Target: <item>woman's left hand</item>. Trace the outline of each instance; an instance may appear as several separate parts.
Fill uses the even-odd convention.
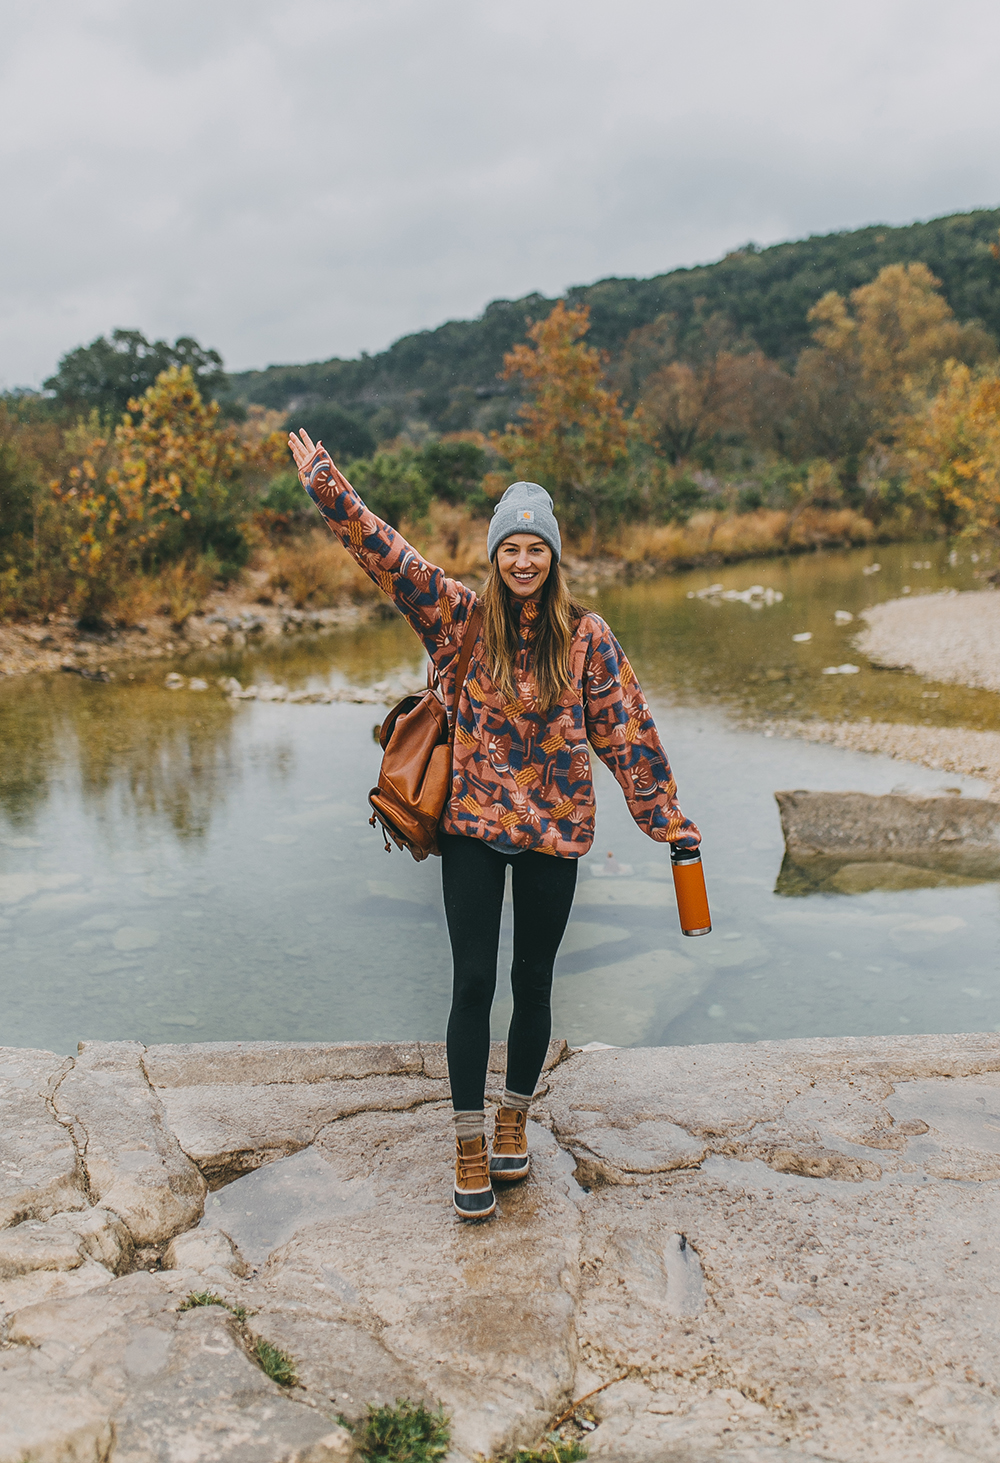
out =
[[[291,432],[288,439],[288,445],[291,452],[301,479],[305,467],[311,460],[317,449],[322,446],[321,442],[314,444],[308,433],[301,428],[299,433]]]

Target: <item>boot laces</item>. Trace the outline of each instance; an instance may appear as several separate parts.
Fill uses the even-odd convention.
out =
[[[496,1114],[496,1125],[493,1151],[515,1155],[519,1155],[526,1122],[526,1115],[522,1110],[499,1108]]]
[[[482,1147],[470,1153],[465,1152],[461,1143],[457,1147],[457,1170],[459,1187],[466,1188],[486,1187],[489,1182],[488,1152],[484,1141]]]

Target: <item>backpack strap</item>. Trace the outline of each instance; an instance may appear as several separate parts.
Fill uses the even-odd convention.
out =
[[[457,727],[457,721],[460,698],[466,681],[473,650],[478,639],[481,625],[481,610],[478,598],[466,623],[466,627],[461,646],[456,672],[453,712],[449,735],[449,745],[453,750]]]

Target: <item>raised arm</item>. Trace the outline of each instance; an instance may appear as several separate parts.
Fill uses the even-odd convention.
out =
[[[701,835],[695,824],[683,815],[678,805],[676,784],[643,692],[621,647],[604,622],[595,618],[595,629],[584,677],[584,710],[589,742],[622,787],[631,815],[641,830],[654,840],[692,849],[700,844]]]
[[[457,581],[447,578],[441,569],[426,562],[400,534],[369,510],[320,444],[314,444],[306,432],[289,434],[289,444],[302,484],[319,508],[323,518],[372,581],[391,598],[420,638],[440,672],[457,653],[463,624],[475,601],[474,593]]]

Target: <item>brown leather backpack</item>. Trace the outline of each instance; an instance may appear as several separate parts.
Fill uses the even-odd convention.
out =
[[[448,715],[436,685],[417,695],[407,695],[391,710],[381,726],[379,740],[384,753],[377,786],[368,793],[373,812],[369,823],[382,826],[386,852],[391,851],[389,838],[401,849],[408,849],[415,860],[421,861],[431,854],[438,854],[437,839],[438,827],[450,789],[454,741],[458,707],[480,626],[480,609],[477,602],[466,624],[456,672],[453,714],[449,731]]]

